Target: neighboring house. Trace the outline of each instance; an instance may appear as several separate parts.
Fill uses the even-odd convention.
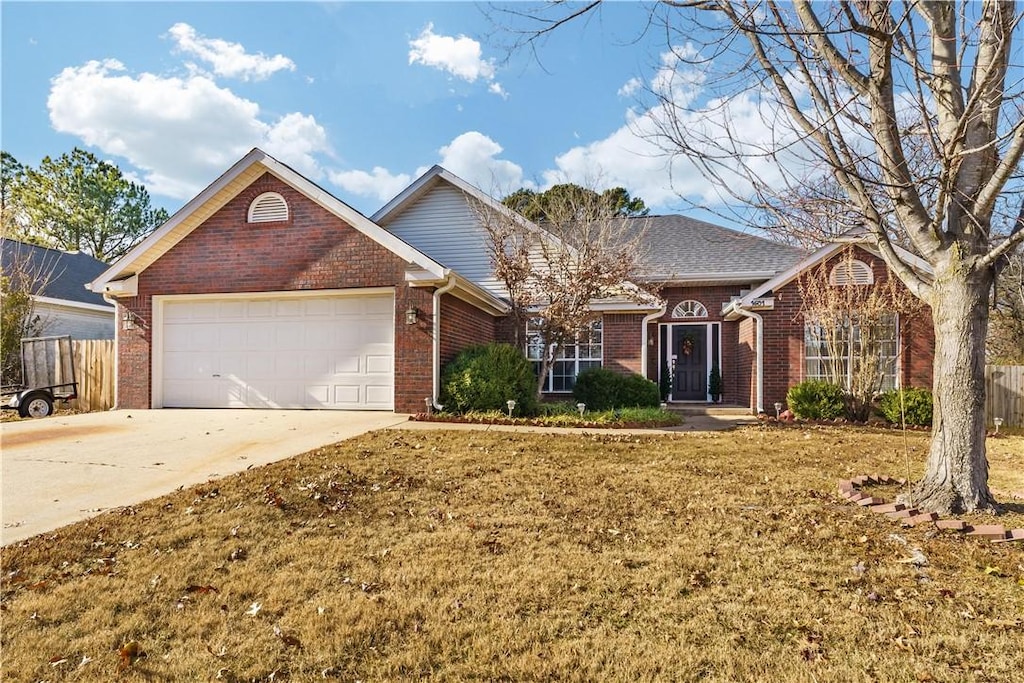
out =
[[[439,166],[430,170],[369,219],[263,151],[253,150],[92,283],[92,289],[118,301],[118,406],[124,408],[167,407],[241,407],[375,409],[417,412],[437,397],[441,367],[467,345],[513,339],[505,287],[494,277],[478,212],[510,210]],[[771,241],[676,215],[642,219],[651,248],[650,279],[662,286],[660,303],[594,302],[595,319],[587,338],[564,350],[545,386],[554,397],[570,391],[577,371],[599,364],[621,372],[640,372],[656,381],[663,367],[675,367],[671,400],[707,401],[707,374],[716,363],[724,378],[724,401],[758,410],[784,398],[788,386],[812,374],[820,358],[807,356],[795,276],[810,268],[827,267],[840,248],[835,244],[811,255]],[[900,350],[893,383],[930,386],[931,329],[926,320],[900,320],[893,325]],[[888,276],[878,257],[862,247],[859,258],[877,281]],[[528,352],[536,356],[544,346],[529,336]]]
[[[48,336],[69,335],[75,339],[113,339],[115,335],[115,308],[100,295],[86,288],[90,283],[110,266],[86,254],[78,252],[67,252],[4,238],[0,242],[3,274],[12,278],[14,288],[24,288],[32,293],[34,317],[38,318],[39,334]]]

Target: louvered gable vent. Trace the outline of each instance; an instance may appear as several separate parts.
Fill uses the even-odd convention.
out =
[[[830,277],[831,284],[836,285],[870,285],[874,283],[874,276],[871,267],[867,264],[859,260],[845,261],[835,266],[831,272]]]
[[[288,205],[282,196],[275,192],[267,192],[256,197],[250,205],[248,215],[248,222],[253,223],[288,221]]]

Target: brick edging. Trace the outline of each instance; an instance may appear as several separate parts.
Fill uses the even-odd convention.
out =
[[[858,489],[865,484],[893,484],[902,486],[907,483],[906,479],[898,479],[883,475],[861,475],[838,481],[838,495],[850,502],[900,522],[905,526],[911,527],[930,523],[937,529],[954,531],[999,543],[1024,541],[1024,528],[1008,529],[1001,525],[972,525],[958,519],[941,519],[937,513],[923,511],[909,507],[901,503],[889,502],[882,498],[869,496]]]

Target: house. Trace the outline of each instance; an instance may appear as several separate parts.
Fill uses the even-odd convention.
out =
[[[76,339],[114,339],[115,307],[98,294],[87,289],[87,285],[107,269],[108,265],[84,253],[62,251],[4,238],[0,242],[0,258],[4,275],[12,278],[14,289],[24,288],[32,293],[33,317],[38,319],[36,333],[41,336],[69,335]]]
[[[118,407],[215,407],[371,409],[419,412],[438,395],[441,367],[467,345],[512,339],[509,304],[502,284],[494,277],[480,220],[481,207],[525,221],[479,190],[439,166],[432,168],[371,217],[365,217],[283,163],[256,148],[176,213],[166,223],[92,282],[92,289],[118,301]],[[595,318],[587,338],[563,352],[545,386],[552,396],[565,395],[579,370],[599,365],[656,379],[667,368],[675,369],[671,400],[707,402],[707,373],[716,364],[724,378],[724,400],[757,411],[783,398],[789,385],[804,378],[820,358],[807,358],[795,278],[807,269],[827,267],[840,251],[838,245],[809,255],[775,242],[676,215],[646,220],[652,251],[651,278],[661,285],[661,300],[646,304],[610,299],[593,303]],[[893,365],[894,383],[930,385],[931,346],[927,322],[906,319],[894,324],[901,352]],[[859,245],[858,263],[879,281],[889,276],[877,255]]]

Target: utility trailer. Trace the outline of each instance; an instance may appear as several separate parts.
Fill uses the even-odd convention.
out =
[[[66,402],[76,398],[78,385],[75,379],[73,347],[70,335],[49,337],[26,338],[21,340],[22,384],[2,387],[2,409],[18,410],[21,417],[43,418],[52,414],[54,402],[58,400]]]

